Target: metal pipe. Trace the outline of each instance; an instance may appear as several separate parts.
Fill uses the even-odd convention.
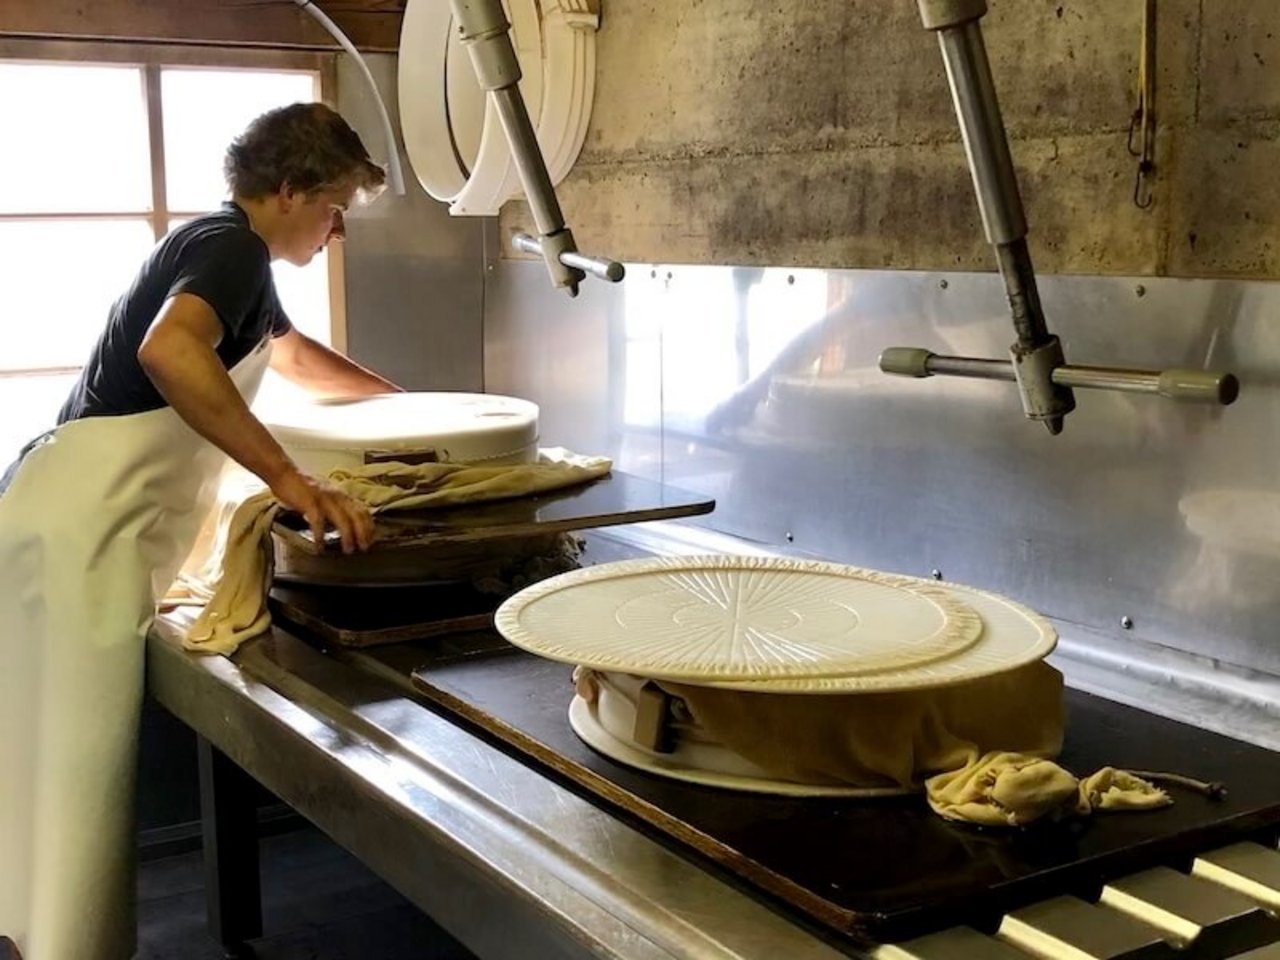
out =
[[[310,0],[295,0],[295,3],[320,23],[355,61],[372,93],[377,108],[385,139],[388,159],[388,177],[393,193],[403,197],[406,192],[403,174],[393,129],[386,106],[375,81],[365,60],[349,39],[333,21]]]
[[[1007,244],[1026,236],[1027,225],[980,25],[974,20],[955,27],[939,29],[938,37],[987,238],[991,244]]]
[[[568,266],[581,270],[600,279],[617,282],[625,277],[625,266],[617,261],[571,252],[567,252],[560,255],[561,262]],[[526,234],[517,232],[512,235],[511,240],[513,247],[524,252],[541,256],[542,248],[538,240]]]
[[[511,145],[513,158],[523,184],[534,220],[540,234],[551,235],[565,229],[565,222],[549,174],[542,157],[534,128],[517,87],[513,85],[492,91],[493,101],[504,130]]]
[[[1240,381],[1231,373],[1185,369],[1154,371],[1130,368],[1060,365],[1051,370],[1051,378],[1054,383],[1065,387],[1108,390],[1162,396],[1172,400],[1230,405],[1238,398]],[[1013,382],[1017,379],[1011,361],[938,355],[920,348],[895,347],[884,350],[878,363],[882,372],[919,378],[940,375]]]

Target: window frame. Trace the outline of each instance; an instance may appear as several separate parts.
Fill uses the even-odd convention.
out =
[[[160,85],[163,68],[194,68],[236,70],[292,70],[315,73],[314,97],[331,106],[337,105],[337,54],[319,51],[96,41],[0,38],[0,61],[11,63],[45,64],[58,62],[91,65],[138,67],[141,71],[144,105],[147,118],[152,210],[98,212],[0,213],[0,221],[77,221],[126,218],[148,220],[157,243],[168,232],[170,219],[193,217],[207,211],[168,210],[163,133],[163,108]],[[337,350],[345,353],[347,342],[344,254],[342,244],[327,244],[325,249],[327,257],[330,316],[330,344]],[[1,377],[75,372],[78,368],[0,372]]]

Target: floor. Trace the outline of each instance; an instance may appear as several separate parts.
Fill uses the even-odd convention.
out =
[[[473,956],[434,923],[319,831],[308,826],[261,840],[264,936],[250,943],[258,960],[474,960]],[[142,863],[139,872],[139,960],[223,960],[225,954],[206,929],[201,853],[197,851]]]

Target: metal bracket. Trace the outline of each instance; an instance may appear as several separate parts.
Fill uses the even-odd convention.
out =
[[[636,713],[633,735],[635,742],[644,748],[661,753],[669,753],[674,750],[675,737],[670,725],[672,697],[651,681],[645,683],[640,689],[636,704]]]
[[[619,262],[580,254],[571,250],[562,250],[558,255],[560,262],[565,265],[604,280],[615,282],[621,281],[625,275],[625,266]],[[546,239],[540,243],[536,238],[517,232],[512,234],[511,240],[513,247],[524,252],[537,255],[544,255],[547,245]]]

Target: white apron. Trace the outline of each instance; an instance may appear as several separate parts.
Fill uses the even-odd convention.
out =
[[[134,795],[138,725],[144,685],[145,637],[160,597],[185,559],[212,499],[224,455],[167,407],[134,415],[80,419],[58,427],[49,440],[29,451],[0,504],[0,934],[13,937],[26,960],[128,960],[135,948]],[[266,340],[230,373],[243,396],[252,401],[271,351]]]

